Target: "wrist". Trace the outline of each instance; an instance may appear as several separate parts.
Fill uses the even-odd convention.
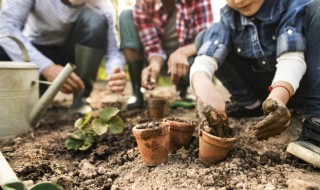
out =
[[[270,93],[268,97],[269,98],[273,98],[271,99],[277,100],[285,104],[288,102],[291,97],[293,93],[293,89],[289,86],[291,85],[287,85],[284,83],[276,83],[271,86],[270,85],[268,89]]]
[[[175,51],[177,51],[185,55],[185,56],[189,57],[196,54],[197,53],[196,49],[195,44],[191,44],[184,46],[180,47]]]
[[[160,67],[160,70],[162,68],[164,64],[164,59],[163,61],[162,57],[158,56],[154,56],[150,58],[150,61],[149,65],[156,66]]]

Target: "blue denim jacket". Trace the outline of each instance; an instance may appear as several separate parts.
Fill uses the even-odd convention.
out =
[[[256,64],[252,68],[257,71],[270,71],[275,69],[276,59],[277,57],[286,52],[305,51],[305,41],[303,31],[304,12],[307,5],[311,0],[265,0],[260,10],[253,17],[247,17],[232,9],[226,5],[220,10],[221,19],[219,23],[214,23],[205,33],[203,38],[202,45],[198,52],[198,56],[203,54],[214,57],[218,60],[219,65],[223,63],[227,55],[232,51],[233,51],[240,56],[256,60]]]

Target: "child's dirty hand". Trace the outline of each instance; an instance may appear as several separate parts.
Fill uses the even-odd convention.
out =
[[[196,113],[200,121],[199,123],[199,127],[206,132],[219,137],[224,137],[228,135],[229,134],[229,130],[228,117],[224,114],[219,113],[216,109],[215,109],[209,105],[203,105],[202,101],[197,98]]]
[[[260,140],[266,139],[270,137],[275,136],[281,133],[287,129],[289,127],[290,123],[291,114],[290,113],[286,106],[281,102],[273,99],[268,99],[264,101],[262,106],[263,110],[267,115],[263,120],[257,123],[254,127],[254,133],[257,139]]]

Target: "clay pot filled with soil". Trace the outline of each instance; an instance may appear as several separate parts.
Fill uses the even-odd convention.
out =
[[[174,153],[179,149],[183,147],[186,149],[189,148],[189,147],[195,127],[196,127],[195,122],[191,121],[186,121],[181,119],[175,118],[168,118],[163,120],[165,121],[163,122],[168,122],[170,125],[170,144],[169,142],[170,152],[173,153]]]
[[[149,123],[141,124],[134,127],[132,131],[135,138],[137,142],[139,151],[143,161],[144,165],[149,166],[156,166],[167,161],[168,157],[169,149],[169,132],[170,130],[169,123],[165,122],[151,122]]]
[[[147,110],[148,114],[151,119],[159,119],[165,117],[168,113],[168,102],[167,98],[163,97],[149,97],[147,101]]]
[[[199,126],[199,159],[204,165],[209,166],[220,162],[225,159],[228,154],[230,150],[235,144],[239,139],[235,137],[231,128],[229,128],[228,120],[227,116],[219,114],[217,111],[210,106],[203,107],[201,103],[198,103],[197,108],[197,115],[200,119]]]
[[[202,163],[207,166],[218,163],[225,159],[225,158],[228,154],[230,149],[234,146],[238,139],[236,138],[223,138],[216,136],[210,134],[200,129],[199,134],[199,158]]]

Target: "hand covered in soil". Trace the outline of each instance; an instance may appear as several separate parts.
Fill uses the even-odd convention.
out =
[[[188,57],[183,52],[178,49],[170,55],[168,62],[168,73],[170,74],[171,80],[172,83],[177,84],[180,80],[182,78],[187,74],[189,68]]]
[[[118,67],[112,71],[112,72],[106,79],[108,84],[107,85],[109,89],[113,92],[119,93],[123,93],[124,90],[126,85],[126,74]]]
[[[219,137],[226,137],[230,135],[228,120],[227,116],[224,114],[219,113],[213,108],[209,105],[204,106],[201,100],[200,101],[198,97],[197,101],[196,110],[197,116],[200,120],[199,125],[200,125],[200,129],[204,130],[206,132]]]
[[[267,115],[263,120],[257,123],[254,127],[254,133],[257,139],[260,140],[266,139],[268,138],[279,134],[286,130],[289,127],[291,115],[289,111],[285,105],[281,102],[273,99],[268,99],[263,102],[262,108],[263,110]]]
[[[65,83],[64,82],[61,88],[60,87],[61,92],[69,94],[69,93],[73,93],[78,91],[82,91],[83,90],[85,86],[83,82],[78,75],[76,75],[73,71],[67,79]],[[42,73],[42,74],[47,81],[51,82],[62,72],[63,68],[62,66],[57,64],[53,64],[46,68]]]

